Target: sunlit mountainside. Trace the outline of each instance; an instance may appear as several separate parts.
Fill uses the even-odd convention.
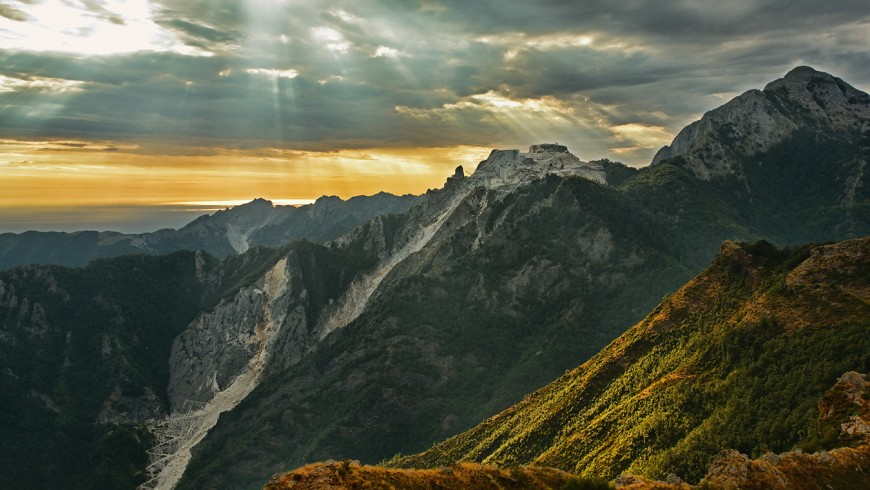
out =
[[[849,369],[868,370],[870,346],[867,337],[870,289],[870,239],[864,238],[825,246],[778,250],[765,241],[749,245],[726,242],[710,266],[590,360],[502,412],[418,455],[395,457],[385,463],[387,468],[360,467],[358,461],[311,465],[274,477],[266,488],[324,489],[332,485],[419,488],[441,485],[450,488],[608,488],[607,479],[629,488],[690,488],[681,481],[702,482],[701,488],[784,489],[811,488],[862,488],[870,462],[870,400],[870,385],[865,376]],[[488,472],[491,477],[473,479],[472,475]]]
[[[838,97],[839,89],[809,102],[837,114],[843,105],[856,124],[850,132],[833,131],[825,121],[827,112],[780,111],[779,106],[762,107],[794,122],[781,132],[791,134],[765,151],[733,150],[728,174],[702,179],[691,170],[689,157],[679,155],[638,171],[608,161],[577,163],[557,145],[538,145],[526,153],[495,150],[471,178],[451,178],[442,190],[430,193],[402,219],[378,220],[351,233],[339,246],[372,250],[389,273],[365,276],[321,313],[314,330],[332,332],[314,352],[266,373],[267,379],[211,431],[193,457],[180,487],[255,485],[262,474],[282,470],[280,460],[299,462],[346,457],[372,463],[398,452],[405,454],[425,449],[428,443],[469,427],[588,358],[709,263],[724,239],[768,239],[784,245],[866,234],[866,187],[857,187],[854,201],[843,201],[849,179],[867,180],[861,169],[866,156],[867,100]],[[836,78],[799,68],[771,86],[785,86],[802,96],[816,85],[838,87]],[[751,122],[757,106],[737,102],[705,117],[714,129],[722,111]],[[696,135],[713,143],[725,137],[713,129]],[[390,260],[409,245],[419,249],[395,264]],[[236,445],[260,430],[254,450]],[[350,298],[363,308],[343,309],[342,302]],[[792,144],[802,144],[806,150],[789,153]],[[785,189],[789,192],[767,193],[758,189]]]
[[[447,466],[464,460],[505,467],[520,465],[547,466],[611,479],[627,472],[664,480],[670,473],[697,483],[720,450],[731,448],[754,457],[800,448],[809,452],[857,444],[867,457],[867,433],[847,426],[866,424],[867,405],[864,375],[858,375],[856,398],[835,407],[821,401],[835,380],[850,370],[867,371],[870,358],[868,295],[870,291],[870,239],[864,238],[826,246],[780,251],[765,242],[742,246],[727,241],[710,266],[592,359],[505,411],[419,455],[396,458],[387,464],[425,468]]]

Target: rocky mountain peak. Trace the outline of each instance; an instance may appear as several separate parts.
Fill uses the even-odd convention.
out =
[[[764,91],[767,92],[785,86],[789,86],[805,88],[810,85],[829,84],[838,86],[842,91],[846,91],[850,88],[857,93],[860,92],[838,78],[824,72],[815,69],[809,66],[799,66],[786,73],[785,77],[772,81],[765,86]]]
[[[529,150],[529,154],[544,153],[569,153],[569,152],[566,146],[556,143],[554,144],[541,144],[531,145]]]
[[[680,132],[671,144],[660,149],[653,159],[653,165],[677,156],[686,160],[687,166],[697,177],[706,180],[731,174],[739,174],[739,159],[766,152],[801,130],[823,133],[834,133],[844,137],[859,136],[870,129],[870,96],[838,78],[807,66],[801,66],[791,70],[782,78],[769,83],[763,90],[749,90],[724,105],[708,112],[699,120],[689,125]]]
[[[324,205],[337,204],[343,201],[339,196],[333,195],[324,195],[316,198],[315,204]]]
[[[806,65],[802,65],[796,67],[791,70],[785,75],[784,79],[790,80],[818,76],[825,76],[833,78],[828,74],[817,70],[812,67]]]
[[[248,203],[242,205],[242,206],[259,207],[272,207],[273,205],[272,201],[262,198],[256,198]]]
[[[784,78],[768,83],[764,90],[765,96],[796,102],[800,106],[792,108],[792,114],[796,116],[803,115],[825,123],[837,131],[867,130],[870,126],[870,96],[838,78],[807,66],[800,66],[787,73]]]
[[[514,187],[549,174],[554,174],[562,176],[577,175],[601,183],[605,183],[605,173],[600,165],[582,161],[568,150],[564,145],[544,143],[531,145],[527,153],[522,153],[516,149],[506,150],[494,149],[486,160],[480,162],[470,181],[472,186],[483,186],[488,188],[507,187]]]

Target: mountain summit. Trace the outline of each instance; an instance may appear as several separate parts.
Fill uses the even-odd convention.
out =
[[[691,171],[699,178],[706,179],[741,173],[740,167],[743,160],[768,151],[800,133],[817,138],[839,138],[861,142],[866,156],[868,135],[870,131],[870,96],[838,78],[802,65],[790,71],[783,78],[769,83],[763,90],[750,90],[718,108],[708,112],[699,120],[689,125],[678,134],[671,144],[660,149],[653,159],[653,165],[675,157],[682,157]]]
[[[488,158],[480,163],[466,186],[481,186],[489,188],[514,188],[549,174],[564,176],[573,175],[583,177],[602,184],[606,182],[605,175],[601,165],[582,161],[576,156],[569,152],[567,146],[556,144],[532,144],[527,153],[522,153],[518,150],[492,150]]]

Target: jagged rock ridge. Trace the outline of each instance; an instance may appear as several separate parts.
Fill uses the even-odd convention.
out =
[[[405,224],[387,246],[383,219],[377,219],[332,242],[329,246],[339,249],[353,247],[363,243],[379,260],[376,266],[354,278],[342,294],[319,311],[308,311],[298,306],[288,315],[275,319],[274,335],[279,339],[267,346],[251,341],[252,332],[262,324],[265,311],[261,304],[262,289],[256,284],[241,290],[231,302],[220,305],[215,312],[202,315],[176,340],[171,361],[172,374],[169,390],[174,412],[167,421],[160,421],[155,425],[158,435],[162,427],[175,427],[171,420],[189,420],[195,412],[198,420],[218,421],[213,411],[228,409],[223,404],[210,404],[211,399],[220,395],[228,384],[249,372],[250,355],[265,352],[264,359],[280,358],[283,365],[292,364],[304,353],[312,349],[329,334],[350,324],[364,311],[384,279],[398,266],[439,237],[463,203],[483,189],[489,188],[505,193],[539,178],[547,173],[588,176],[603,182],[603,173],[598,166],[582,162],[561,145],[534,145],[528,154],[495,150],[470,178],[461,178],[459,169],[442,191],[433,192],[421,198],[422,202],[412,209]],[[176,444],[178,456],[169,456],[165,451],[160,453],[160,464],[152,479],[157,488],[173,488],[189,456],[189,448],[201,439],[210,426],[202,430],[189,432],[183,437],[192,442]],[[288,295],[291,288],[271,300],[283,310],[292,308]],[[317,320],[306,329],[306,314]],[[206,403],[191,410],[190,401]],[[258,376],[250,376],[250,383],[256,384],[259,380]],[[294,355],[282,352],[282,348],[292,348]]]

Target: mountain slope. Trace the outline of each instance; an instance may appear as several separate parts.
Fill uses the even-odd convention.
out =
[[[358,225],[381,214],[405,212],[414,202],[417,196],[380,193],[372,196],[356,196],[345,201],[335,196],[323,196],[314,203],[297,207],[289,206],[274,206],[269,200],[257,199],[245,204],[200,217],[179,229],[163,229],[151,233],[127,234],[112,232],[83,231],[70,233],[29,231],[21,234],[6,233],[0,234],[0,269],[27,264],[54,264],[81,267],[96,258],[140,253],[165,254],[180,250],[202,250],[219,258],[243,252],[254,246],[279,247],[297,239],[307,239],[318,243],[334,239]]]
[[[254,487],[263,475],[312,460],[355,458],[371,464],[396,452],[418,452],[433,442],[466,429],[593,355],[672,291],[703,269],[724,239],[755,240],[763,237],[780,244],[845,238],[870,233],[870,220],[855,212],[846,227],[847,212],[868,204],[862,194],[850,209],[839,198],[836,172],[826,172],[801,184],[815,189],[823,198],[812,200],[799,193],[773,220],[758,219],[756,196],[736,191],[731,176],[700,178],[677,156],[635,173],[609,161],[581,162],[560,145],[534,145],[526,154],[515,150],[494,150],[470,178],[458,173],[440,190],[429,192],[398,221],[374,220],[329,245],[339,250],[353,243],[376,251],[378,264],[353,280],[315,322],[316,341],[305,343],[312,351],[265,369],[260,384],[197,445],[180,488]],[[840,160],[796,161],[794,171],[778,175],[744,174],[749,189],[791,185],[805,165],[836,166]],[[782,225],[801,222],[809,212],[822,218],[805,227]],[[851,157],[860,158],[862,153],[850,146]]]
[[[535,464],[612,478],[625,471],[663,478],[670,472],[697,482],[717,452],[730,447],[755,456],[770,450],[780,452],[801,444],[831,446],[837,440],[825,440],[816,421],[815,404],[843,371],[870,369],[870,274],[870,237],[825,246],[781,252],[762,242],[749,246],[727,242],[709,268],[663,302],[644,319],[587,362],[507,410],[421,454],[392,461],[402,466],[431,467],[471,460],[500,466]]]
[[[630,323],[692,273],[673,259],[661,234],[652,226],[645,212],[618,191],[584,178],[552,176],[506,190],[474,185],[455,190],[456,182],[427,196],[390,239],[375,225],[362,227],[356,240],[402,244],[426,223],[439,224],[426,245],[394,266],[368,297],[354,296],[354,303],[366,305],[346,326],[333,330],[313,352],[292,365],[269,370],[261,385],[235,410],[223,418],[195,453],[181,487],[255,486],[263,474],[283,468],[287,462],[352,456],[372,463],[399,450],[412,450],[452,433],[509,404],[578,361],[591,355],[616,333],[620,321]],[[256,434],[264,435],[258,447],[243,442]],[[564,338],[578,338],[577,346],[562,342]]]
[[[227,331],[200,348],[222,346],[223,358],[197,352],[197,359],[222,372],[207,374],[215,385],[226,389],[252,354],[262,350],[269,337],[260,330],[245,332],[263,323],[265,311],[274,306],[266,295],[275,294],[268,282],[283,266],[293,291],[280,306],[293,311],[286,316],[304,317],[306,310],[313,315],[361,268],[371,265],[364,252],[345,251],[341,257],[322,245],[300,241],[278,250],[258,248],[219,261],[201,252],[179,252],[166,256],[138,255],[96,260],[86,267],[24,266],[0,272],[0,379],[4,393],[0,405],[0,435],[4,441],[0,469],[0,487],[30,486],[96,488],[131,488],[147,481],[148,452],[162,441],[158,425],[172,410],[178,394],[168,389],[181,374],[171,364],[180,335],[197,328],[196,319],[209,318],[214,328],[224,320],[231,325],[238,342],[229,342]],[[192,401],[192,389],[184,393]],[[231,318],[222,317],[231,309]]]
[[[165,361],[173,337],[183,330],[200,309],[204,286],[196,276],[206,273],[208,260],[191,252],[162,257],[133,257],[97,262],[82,270],[57,267],[31,267],[14,269],[0,274],[0,384],[4,393],[0,405],[0,437],[4,442],[1,450],[0,486],[5,488],[28,487],[132,487],[139,483],[149,439],[141,425],[149,418],[158,416],[164,410],[169,372]]]

